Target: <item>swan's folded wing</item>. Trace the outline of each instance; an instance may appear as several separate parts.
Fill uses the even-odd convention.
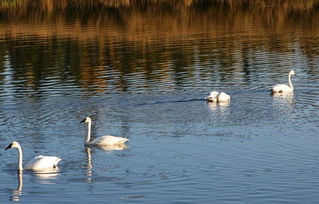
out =
[[[123,137],[119,137],[109,135],[105,136],[99,137],[92,141],[91,144],[98,145],[116,145],[123,144],[127,141],[130,139],[128,139]]]
[[[275,93],[281,93],[292,92],[293,90],[292,88],[285,84],[278,84],[272,87],[272,92]]]
[[[25,169],[30,169],[34,170],[45,169],[56,168],[58,163],[61,161],[61,158],[54,156],[44,156],[40,155],[40,156],[35,157],[31,160],[25,165]]]

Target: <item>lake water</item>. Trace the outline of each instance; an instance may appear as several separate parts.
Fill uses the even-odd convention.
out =
[[[314,203],[318,202],[319,176],[319,110],[319,3],[315,1],[258,1],[254,3],[225,1],[143,1],[139,3],[132,1],[102,1],[95,3],[91,1],[69,4],[64,1],[44,0],[35,4],[30,1],[4,1],[0,6],[0,147],[0,203],[19,201],[23,203],[231,203]],[[17,151],[13,149],[5,151],[5,147],[14,140],[19,141],[24,151],[24,163],[36,155],[56,155],[62,158],[58,172],[43,174],[25,171],[21,175],[17,174]],[[121,150],[107,150],[84,146],[86,127],[81,121],[87,116],[93,117],[93,137],[109,134],[129,138],[128,148]],[[276,83],[287,83],[287,76],[290,69],[294,69],[297,75],[291,79],[296,89],[293,95],[285,97],[270,96],[270,88]],[[212,90],[223,91],[231,95],[231,103],[223,105],[208,104],[204,99]]]

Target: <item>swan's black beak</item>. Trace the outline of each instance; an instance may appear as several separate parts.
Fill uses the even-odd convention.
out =
[[[5,150],[7,150],[11,148],[12,148],[12,143],[6,147]]]
[[[87,119],[83,119],[80,123],[84,123],[86,120]]]

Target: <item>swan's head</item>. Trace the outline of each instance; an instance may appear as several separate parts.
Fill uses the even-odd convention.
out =
[[[87,117],[81,121],[81,123],[86,122],[84,123],[88,123],[92,121],[90,117]]]
[[[292,70],[288,73],[291,75],[296,75],[294,71],[295,70]]]
[[[11,148],[21,148],[20,144],[18,142],[14,141],[6,147],[5,150],[7,150]]]

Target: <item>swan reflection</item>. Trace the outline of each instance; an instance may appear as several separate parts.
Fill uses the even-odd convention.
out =
[[[32,173],[39,179],[41,183],[48,184],[53,184],[47,180],[56,178],[59,172],[60,172],[59,168],[55,168],[57,169],[52,169],[37,171],[33,171]],[[21,170],[19,170],[17,175],[18,179],[18,185],[16,189],[14,190],[12,190],[12,195],[10,196],[10,200],[13,201],[21,201],[21,198],[23,186],[23,171]]]
[[[281,100],[279,99],[284,99],[288,102],[292,102],[293,100],[293,96],[294,96],[293,92],[291,93],[275,93],[273,94],[274,100],[279,100],[277,99]]]
[[[93,170],[92,172],[93,167],[92,158],[91,147],[86,145],[85,147],[86,151],[87,159],[87,164],[86,168],[87,172],[86,173],[87,179],[87,183],[91,183],[92,182]],[[108,145],[94,146],[100,149],[108,152],[122,150],[126,149],[128,146],[126,144],[123,144],[119,145]]]
[[[55,180],[60,173],[60,169],[58,167],[54,169],[48,169],[33,171],[33,173],[40,183],[45,184],[54,184],[53,180]]]
[[[293,93],[287,94],[283,94],[277,93],[279,94],[273,94],[273,105],[278,108],[284,108],[286,110],[287,108],[290,109],[292,108],[292,105],[294,101],[294,97]]]
[[[10,198],[11,201],[21,201],[20,196],[21,198],[22,193],[23,183],[23,175],[22,171],[18,171],[17,178],[18,176],[18,184],[17,189],[13,190],[12,191],[12,196]]]
[[[58,167],[54,169],[50,169],[38,171],[33,171],[34,175],[38,176],[37,177],[37,178],[42,179],[52,179],[56,178],[59,174],[60,173],[60,169]]]
[[[88,183],[91,183],[92,177],[93,173],[92,175],[92,168],[93,168],[92,164],[91,149],[90,147],[86,147],[87,161],[87,172],[86,176],[88,177],[87,180]]]
[[[293,114],[294,106],[293,108],[294,100],[294,94],[292,93],[288,94],[273,94],[273,105],[276,112],[282,116],[280,117],[284,117],[288,119],[291,118],[293,118]]]
[[[207,103],[211,111],[220,111],[221,113],[225,113],[229,110],[230,102],[214,103],[209,103],[211,102]]]

